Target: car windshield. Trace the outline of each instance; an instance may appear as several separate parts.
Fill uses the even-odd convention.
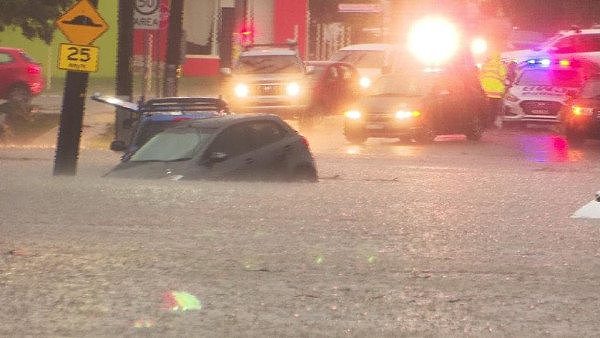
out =
[[[424,96],[431,92],[433,84],[433,74],[425,73],[416,73],[414,74],[407,74],[392,76],[384,76],[374,82],[370,92],[368,93],[372,96],[404,96],[417,97]]]
[[[294,55],[270,55],[264,56],[242,56],[234,68],[234,72],[244,74],[257,74],[280,73],[304,73],[304,67],[301,59]]]
[[[334,61],[345,62],[349,63],[359,68],[380,68],[384,66],[385,56],[384,51],[368,50],[340,50],[333,55],[331,59]]]
[[[518,85],[527,86],[546,86],[569,87],[580,87],[582,83],[582,80],[578,72],[574,70],[561,70],[539,69],[523,71],[517,82]]]
[[[137,147],[139,147],[146,143],[149,139],[161,132],[173,126],[179,122],[177,121],[161,121],[159,122],[151,122],[144,125],[139,131],[133,143]]]
[[[200,133],[196,130],[187,129],[183,131],[178,130],[162,132],[153,137],[134,154],[130,159],[131,162],[152,162],[150,161],[167,162],[178,161],[191,159],[197,151],[207,143],[211,134],[205,133]]]
[[[583,86],[582,90],[581,95],[582,98],[600,98],[600,79],[592,79],[594,80],[590,80]]]

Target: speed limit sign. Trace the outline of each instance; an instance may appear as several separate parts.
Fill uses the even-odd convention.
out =
[[[134,15],[134,29],[154,30],[158,30],[160,25],[160,0],[135,0]]]

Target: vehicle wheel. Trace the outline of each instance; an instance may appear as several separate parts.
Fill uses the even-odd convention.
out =
[[[567,128],[566,128],[564,132],[566,138],[570,145],[575,145],[573,146],[582,145],[585,141],[585,136],[578,132],[574,130]]]
[[[480,140],[483,134],[484,127],[480,116],[474,116],[471,122],[471,124],[469,128],[465,134],[468,140],[475,141],[476,141]]]
[[[363,144],[367,139],[367,138],[364,134],[357,132],[346,132],[345,136],[346,140],[353,144]]]
[[[318,177],[316,171],[313,167],[307,166],[300,166],[296,168],[295,169],[291,178],[292,181],[303,182],[316,182],[318,181]]]

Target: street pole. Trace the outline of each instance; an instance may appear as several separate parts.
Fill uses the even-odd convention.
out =
[[[183,31],[182,29],[184,0],[172,0],[171,3],[168,31],[167,51],[165,71],[165,79],[163,91],[163,96],[168,97],[177,96],[177,70],[180,65],[182,57],[182,37]]]
[[[132,68],[133,50],[133,32],[134,2],[130,0],[119,0],[118,17],[118,39],[116,79],[116,96],[133,102],[133,72]],[[117,108],[115,111],[115,139],[123,142],[127,145],[132,136],[131,128],[126,130],[123,126],[125,121],[132,118],[132,113],[128,110]]]
[[[56,149],[53,174],[54,176],[63,175],[75,176],[76,172],[80,141],[82,129],[83,115],[85,107],[85,101],[89,77],[89,73],[67,71],[63,96],[63,100],[60,119],[60,124]],[[90,3],[97,8],[98,0],[91,0]]]

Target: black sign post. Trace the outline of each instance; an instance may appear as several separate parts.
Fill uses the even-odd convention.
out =
[[[68,47],[69,53],[58,58],[65,58],[59,64],[69,69],[66,75],[58,136],[53,175],[75,175],[76,173],[86,96],[89,76],[88,72],[82,71],[78,72],[71,69],[87,69],[87,67],[80,68],[76,66],[89,62],[93,59],[87,46],[108,28],[103,20],[96,11],[98,0],[80,0],[57,20],[57,25],[70,41],[79,44]]]

